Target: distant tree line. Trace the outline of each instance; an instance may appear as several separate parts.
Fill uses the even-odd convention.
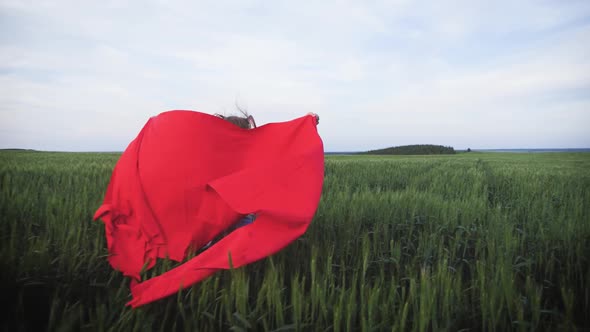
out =
[[[456,152],[453,147],[449,147],[438,145],[408,145],[404,146],[400,146],[368,151],[362,154],[385,155],[421,155],[444,154],[455,154]]]

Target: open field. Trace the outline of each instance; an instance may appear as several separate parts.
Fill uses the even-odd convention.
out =
[[[237,330],[323,331],[360,330],[457,331],[544,330],[590,328],[590,169],[590,153],[555,153],[521,154],[471,153],[443,156],[327,156],[323,197],[315,218],[306,234],[280,253],[238,270],[222,272],[179,294],[135,310],[123,306],[129,299],[128,281],[108,266],[103,223],[90,221],[101,201],[118,154],[5,151],[0,152],[0,248],[2,299],[13,312],[3,312],[3,330],[19,331],[47,325],[50,330],[182,331]],[[164,262],[147,273],[148,277],[169,269],[174,263]]]

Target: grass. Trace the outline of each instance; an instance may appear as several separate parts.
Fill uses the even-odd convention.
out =
[[[90,221],[100,203],[118,154],[5,151],[0,153],[0,254],[3,301],[11,309],[3,320],[4,331],[28,330],[137,331],[273,330],[278,331],[421,331],[572,330],[590,327],[590,303],[590,153],[501,154],[497,153],[472,153],[444,156],[327,156],[324,189],[318,212],[305,235],[276,255],[239,269],[222,272],[176,295],[134,310],[124,306],[129,299],[128,281],[108,265],[103,223]],[[168,270],[176,263],[163,261],[144,275],[148,278]]]

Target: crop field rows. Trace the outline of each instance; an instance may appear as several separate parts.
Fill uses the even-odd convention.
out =
[[[440,156],[326,156],[323,195],[315,217],[305,235],[275,255],[239,269],[221,272],[178,294],[134,310],[124,305],[129,299],[129,281],[108,265],[103,223],[90,220],[100,203],[119,153],[66,153],[2,151],[0,155],[0,254],[3,301],[11,310],[2,319],[3,330],[12,331],[45,329],[67,331],[274,331],[435,331],[570,330],[590,328],[590,168],[590,153],[550,153],[534,154],[468,153]],[[159,275],[180,263],[162,260],[142,277],[147,278]]]

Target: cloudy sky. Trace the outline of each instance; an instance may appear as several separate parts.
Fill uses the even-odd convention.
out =
[[[236,103],[254,115],[258,124],[286,121],[314,111],[321,116],[319,129],[326,151],[354,151],[408,144],[438,144],[462,148],[545,148],[590,147],[590,1],[503,1],[163,1],[50,1],[0,0],[0,148],[25,148],[68,151],[122,151],[150,117],[167,110],[187,109],[210,113],[234,114]]]

